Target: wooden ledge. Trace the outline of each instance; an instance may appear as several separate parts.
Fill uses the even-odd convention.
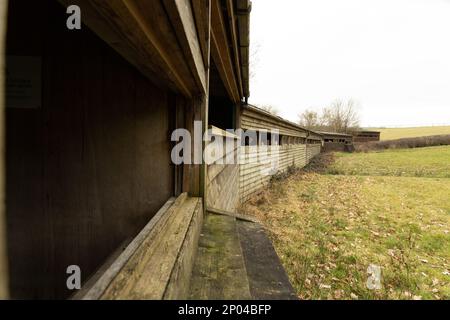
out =
[[[247,221],[245,222],[250,222],[258,224],[262,226],[262,224],[259,220],[254,217],[249,216],[236,213],[229,212],[222,210],[217,209],[208,207],[206,211],[212,214],[226,216],[234,218],[238,220]]]
[[[125,299],[144,300],[186,299],[188,293],[190,276],[195,258],[197,246],[203,220],[202,198],[189,198],[186,193],[175,199],[170,199],[151,221],[103,273],[95,283],[80,292],[74,299],[93,300],[103,299],[108,300],[120,300]]]

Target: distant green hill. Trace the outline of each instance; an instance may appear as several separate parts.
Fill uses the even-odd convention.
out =
[[[442,135],[450,134],[450,126],[434,126],[432,127],[426,127],[404,128],[373,128],[369,129],[371,130],[381,131],[381,140],[392,140],[404,138],[421,137],[423,136]]]

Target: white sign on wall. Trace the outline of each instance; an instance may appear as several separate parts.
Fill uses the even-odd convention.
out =
[[[6,106],[9,108],[40,108],[42,103],[42,61],[41,57],[23,56],[6,56]]]

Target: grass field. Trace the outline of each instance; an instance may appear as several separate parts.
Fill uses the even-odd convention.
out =
[[[445,146],[441,147],[435,147],[412,149],[403,149],[384,151],[355,154],[337,154],[337,161],[329,169],[329,173],[335,174],[354,175],[395,176],[427,177],[450,178],[450,147]]]
[[[381,140],[392,140],[404,138],[409,138],[426,136],[441,135],[450,134],[450,126],[435,126],[433,127],[427,127],[405,128],[395,128],[373,129],[369,130],[381,131]]]
[[[248,214],[256,216],[266,225],[277,251],[300,298],[305,299],[450,299],[450,181],[448,177],[449,147],[400,152],[396,151],[370,154],[338,154],[336,162],[326,173],[300,172],[283,181],[276,182],[260,197],[247,204],[243,209]],[[382,271],[382,289],[370,290],[366,287],[367,269],[370,264],[380,266]]]

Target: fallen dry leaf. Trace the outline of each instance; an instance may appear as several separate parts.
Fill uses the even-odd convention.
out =
[[[322,289],[331,289],[331,286],[330,285],[320,284],[319,288]]]

